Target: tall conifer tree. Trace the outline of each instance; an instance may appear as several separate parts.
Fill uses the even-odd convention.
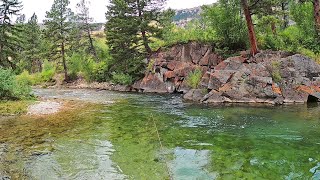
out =
[[[11,17],[13,16],[17,16],[21,10],[22,8],[21,2],[17,0],[2,0],[0,4],[0,66],[6,67],[10,67],[15,70],[16,68],[16,63],[17,51],[16,51],[21,45],[21,43],[19,37],[18,38],[20,29],[13,25]]]
[[[68,45],[70,42],[70,34],[72,30],[72,23],[69,21],[73,18],[73,13],[69,7],[68,9],[68,5],[70,4],[69,0],[54,0],[54,2],[52,6],[50,11],[46,13],[46,18],[45,22],[46,30],[46,36],[51,42],[51,59],[56,59],[61,60],[63,67],[66,81],[69,80],[68,73],[66,58],[66,52],[68,49]]]

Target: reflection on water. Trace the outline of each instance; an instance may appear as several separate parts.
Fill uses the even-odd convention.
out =
[[[0,120],[0,177],[9,176],[13,179],[169,179],[169,174],[175,179],[305,179],[320,179],[320,106],[295,106],[267,107],[237,106],[215,107],[196,106],[182,102],[181,97],[173,96],[147,95],[120,93],[105,91],[79,90],[35,90],[36,94],[43,97],[69,99],[98,104],[89,104],[83,103],[73,111],[61,113],[57,116],[51,116],[44,118],[19,117]],[[160,147],[154,123],[155,121],[164,149]]]

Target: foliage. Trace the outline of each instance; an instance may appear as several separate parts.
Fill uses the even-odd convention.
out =
[[[129,1],[119,0],[111,0],[108,8],[109,10],[106,15],[107,20],[105,32],[108,46],[110,47],[110,53],[113,60],[112,64],[110,66],[110,70],[116,74],[124,74],[135,79],[139,78],[143,73],[145,65],[142,60],[151,54],[152,49],[150,47],[150,43],[157,39],[161,39],[164,28],[170,14],[170,12],[161,10],[165,0],[158,1],[154,0]]]
[[[55,74],[55,68],[51,62],[45,61],[43,65],[43,68],[41,72],[30,74],[29,73],[27,70],[25,70],[20,74],[16,76],[17,81],[19,82],[23,82],[23,83],[28,85],[29,86],[38,85],[42,83],[51,82],[53,81],[53,78]]]
[[[24,42],[22,46],[23,46],[23,51],[20,53],[19,58],[20,62],[19,63],[19,68],[26,70],[33,73],[40,72],[41,70],[42,60],[43,56],[42,49],[43,41],[42,37],[42,33],[38,24],[37,14],[33,14],[27,24],[22,24],[21,27],[22,25],[24,29],[23,36],[23,40]]]
[[[154,67],[156,60],[154,59],[150,59],[150,60],[146,69],[148,70],[146,71],[153,72]]]
[[[280,74],[280,69],[281,63],[277,61],[272,61],[271,64],[272,68],[271,71],[272,71],[271,73],[272,77],[275,82],[280,82],[282,79],[281,72]]]
[[[110,55],[108,46],[106,45],[105,40],[104,38],[94,38],[94,41],[93,41],[96,52],[96,53],[98,60],[91,54],[89,54],[84,50],[80,52],[74,52],[71,56],[67,57],[68,65],[70,72],[70,76],[72,79],[76,79],[78,77],[84,77],[86,81],[92,82],[93,81],[103,82],[111,79],[112,77],[111,73],[109,71],[110,65],[112,65],[112,59]]]
[[[50,11],[46,13],[46,18],[45,22],[46,30],[46,37],[51,43],[50,52],[49,50],[48,54],[51,60],[58,60],[62,63],[66,80],[68,80],[68,73],[66,59],[66,52],[68,49],[68,45],[73,45],[72,41],[74,37],[74,32],[76,32],[76,28],[72,23],[74,17],[72,12],[68,5],[70,4],[69,0],[54,0],[53,4]]]
[[[0,114],[5,116],[8,115],[17,115],[21,114],[26,113],[29,105],[32,104],[33,101],[31,100],[25,100],[21,101],[0,101]]]
[[[210,29],[204,29],[200,26],[202,26],[201,21],[196,21],[196,20],[191,22],[184,28],[178,27],[176,26],[172,26],[170,30],[166,31],[164,34],[164,41],[157,44],[153,43],[152,46],[154,49],[158,48],[162,46],[170,46],[181,43],[187,43],[193,41],[209,43],[214,43],[216,40],[215,32]]]
[[[113,73],[112,81],[117,84],[124,85],[131,85],[133,83],[133,79],[129,74],[119,73]]]
[[[56,69],[55,68],[52,63],[51,63],[47,61],[45,61],[43,65],[43,69],[41,73],[41,76],[42,82],[47,82],[52,81],[55,74]]]
[[[189,73],[188,78],[187,76],[186,81],[187,85],[194,89],[197,89],[201,81],[202,75],[202,71],[199,69],[198,69],[194,70],[195,71]]]
[[[0,68],[0,99],[26,99],[31,97],[31,90],[30,83],[28,80],[22,79],[16,79],[14,75],[11,70],[7,70]]]
[[[240,2],[237,0],[220,0],[218,4],[210,6],[205,6],[202,15],[206,28],[215,33],[217,40],[221,46],[227,47],[231,50],[245,49],[247,46],[247,32],[244,19],[240,16],[241,7],[239,6]]]
[[[20,30],[19,26],[14,26],[12,22],[12,16],[17,15],[21,11],[22,7],[21,3],[17,0],[2,0],[0,3],[0,67],[4,67],[11,68],[15,70],[17,68],[16,63],[17,63],[16,58],[18,56],[18,52],[17,49],[19,49],[21,43]]]

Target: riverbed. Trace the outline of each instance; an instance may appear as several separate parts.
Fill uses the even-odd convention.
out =
[[[27,115],[0,119],[0,179],[107,179],[148,179],[152,180],[161,179],[189,180],[224,179],[320,179],[320,108],[317,104],[284,106],[247,106],[243,105],[213,106],[196,105],[184,102],[180,96],[174,95],[165,95],[122,93],[108,91],[86,90],[75,90],[35,89],[35,94],[43,99],[75,101],[75,105],[67,111],[58,113],[54,115],[35,117]]]

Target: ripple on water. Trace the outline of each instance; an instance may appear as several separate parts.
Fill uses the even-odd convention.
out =
[[[110,157],[114,151],[112,144],[108,141],[85,142],[81,141],[62,141],[58,142],[55,153],[53,153],[37,156],[30,159],[27,165],[27,170],[31,176],[35,179],[53,179],[51,180],[60,179],[81,179],[85,180],[90,179],[103,179],[108,180],[112,179],[116,180],[127,179],[124,175],[120,174],[121,170],[110,160]]]

